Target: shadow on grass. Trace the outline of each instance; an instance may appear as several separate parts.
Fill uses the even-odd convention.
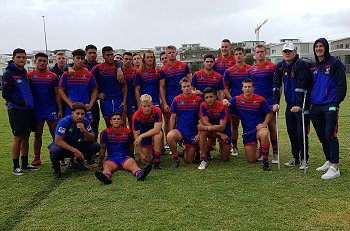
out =
[[[47,186],[33,195],[25,204],[14,211],[13,215],[8,217],[1,225],[0,223],[0,230],[10,230],[12,229],[24,219],[28,213],[29,213],[43,201],[48,197],[50,193],[56,190],[63,181],[71,176],[76,172],[72,171],[69,171],[64,173],[63,173],[61,177],[58,179],[52,179]]]

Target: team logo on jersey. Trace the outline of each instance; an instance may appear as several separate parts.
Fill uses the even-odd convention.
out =
[[[169,66],[168,71],[171,71],[173,69],[170,67]]]
[[[46,78],[51,78],[50,74],[49,76],[48,74]]]
[[[108,67],[106,67],[105,66],[104,71],[108,71]]]
[[[74,78],[74,75],[69,75],[69,78],[72,79]]]
[[[144,72],[145,75],[149,74],[147,73],[149,72]]]
[[[123,131],[122,136],[126,136],[126,135]]]
[[[184,104],[184,100],[180,100],[180,104],[183,105]]]
[[[329,74],[330,72],[330,65],[326,65],[328,66],[325,66],[325,74]]]
[[[234,70],[234,74],[237,74],[238,72],[238,70]]]
[[[35,74],[34,73],[33,78],[37,78],[38,76],[39,75]]]
[[[63,134],[65,134],[66,129],[62,127],[59,127],[58,129],[58,133],[59,132]]]
[[[84,76],[81,78],[85,79],[86,77],[86,75],[82,75]]]
[[[222,65],[222,61],[219,61],[218,64],[221,65]]]
[[[111,134],[111,137],[114,137],[115,135],[115,133],[113,131]]]
[[[257,71],[259,69],[256,67],[252,69],[254,70],[252,71]]]
[[[71,128],[70,127],[69,132],[72,132],[73,130],[73,128]]]
[[[253,101],[253,104],[257,104],[257,102],[255,101]]]
[[[23,81],[20,79],[15,80],[18,82],[16,83],[21,83]]]
[[[244,99],[241,99],[239,102],[243,104],[245,103]]]
[[[205,76],[203,75],[202,74],[200,78],[202,79],[205,79]]]

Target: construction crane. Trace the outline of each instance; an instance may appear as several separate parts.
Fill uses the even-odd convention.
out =
[[[260,24],[262,25],[258,25],[257,23],[257,26],[255,30],[256,37],[256,41],[259,41],[259,32],[261,28],[268,20],[267,18],[263,23]]]

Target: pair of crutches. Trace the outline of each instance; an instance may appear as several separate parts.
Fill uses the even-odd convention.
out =
[[[303,133],[303,142],[304,160],[307,165],[306,154],[306,139],[305,122],[305,107],[307,92],[307,90],[303,90],[304,96],[303,100],[302,113],[302,123],[303,129],[302,127]],[[280,160],[279,143],[279,137],[278,120],[278,110],[276,113],[276,122],[277,140],[277,148],[278,166],[278,170],[280,170]],[[304,174],[306,174],[307,170],[307,169],[306,165],[304,169]]]

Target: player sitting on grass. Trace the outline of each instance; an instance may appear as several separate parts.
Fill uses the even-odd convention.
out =
[[[112,113],[110,121],[111,127],[105,129],[101,132],[100,137],[100,142],[101,148],[99,154],[99,162],[92,165],[93,168],[97,168],[103,164],[103,172],[97,171],[95,173],[96,178],[106,184],[112,184],[112,173],[119,169],[121,169],[132,172],[132,173],[139,181],[143,181],[150,172],[152,168],[151,164],[146,165],[146,167],[141,170],[134,159],[130,157],[130,153],[133,153],[133,140],[134,142],[132,131],[122,126],[122,114],[117,112]],[[103,162],[105,155],[107,149],[108,154],[107,159]]]
[[[153,153],[154,155],[154,169],[160,169],[160,157],[161,153],[163,132],[161,131],[162,123],[162,111],[157,107],[153,105],[151,96],[147,94],[143,94],[140,98],[140,102],[141,108],[133,115],[132,122],[133,132],[135,139],[134,145],[139,147],[139,151],[141,159],[141,161],[145,164],[151,163],[153,159]],[[154,154],[153,151],[152,147],[154,147]]]
[[[229,159],[231,147],[231,140],[230,142],[231,133],[228,110],[220,101],[216,100],[216,91],[212,88],[206,87],[203,92],[205,102],[202,102],[200,106],[200,123],[198,124],[199,136],[199,143],[201,155],[201,163],[198,169],[205,169],[207,166],[207,152],[211,153],[207,149],[207,138],[214,139],[218,138],[220,143],[220,157],[222,161],[228,161]]]
[[[225,99],[223,101],[223,105],[233,106],[237,112],[242,122],[243,130],[243,140],[247,161],[251,163],[256,162],[258,157],[256,154],[257,140],[259,140],[261,145],[261,152],[263,156],[263,170],[266,171],[272,170],[269,166],[268,158],[270,145],[269,137],[268,125],[272,118],[272,110],[268,103],[263,97],[253,93],[254,89],[254,82],[250,79],[245,79],[242,83],[242,88],[243,94],[236,96],[229,100]]]

